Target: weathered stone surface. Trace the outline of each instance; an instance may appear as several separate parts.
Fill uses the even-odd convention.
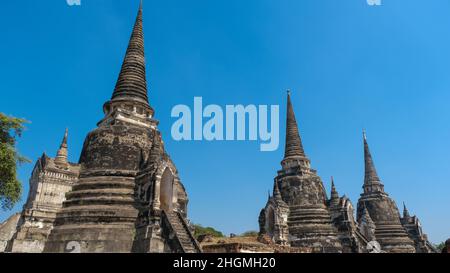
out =
[[[5,238],[2,242],[2,247],[7,244],[7,251],[18,252],[175,252],[201,252],[200,247],[193,236],[187,220],[187,211],[188,197],[174,164],[166,152],[159,132],[157,128],[158,122],[153,117],[154,112],[148,101],[145,67],[144,45],[142,25],[142,8],[140,8],[136,20],[121,71],[111,100],[104,104],[104,118],[98,123],[98,127],[87,135],[78,164],[68,163],[67,130],[55,160],[44,155],[37,163],[30,180],[30,193],[20,219],[16,233],[13,219],[3,226],[0,235]]]
[[[44,154],[37,162],[33,170],[30,180],[30,185],[28,198],[20,217],[20,221],[16,232],[9,242],[6,251],[10,252],[37,253],[42,252],[48,237],[52,229],[57,212],[62,206],[63,201],[66,199],[66,194],[77,181],[79,172],[79,165],[68,162],[67,157],[68,153],[67,148],[68,131],[66,130],[63,140],[55,158],[51,158]]]
[[[304,151],[291,101],[290,94],[288,94],[286,127],[286,137],[285,156],[282,162],[282,168],[275,179],[273,197],[270,196],[265,208],[261,210],[258,220],[260,227],[260,238],[269,238],[275,244],[293,247],[302,247],[309,248],[314,252],[347,252],[352,253],[375,252],[432,252],[432,247],[423,233],[417,218],[405,214],[401,219],[396,205],[384,190],[384,186],[379,178],[364,134],[365,175],[363,188],[364,192],[358,202],[357,211],[357,222],[354,217],[354,210],[351,201],[345,196],[340,197],[332,180],[331,198],[327,198],[321,179],[310,166],[310,162]]]
[[[342,247],[337,235],[337,230],[331,221],[331,217],[329,209],[327,205],[327,197],[321,179],[317,175],[315,170],[311,169],[309,159],[306,157],[301,140],[291,101],[290,95],[288,93],[286,131],[286,147],[285,156],[282,162],[282,170],[278,171],[278,176],[275,178],[273,196],[269,198],[266,206],[262,212],[259,220],[260,224],[260,232],[268,234],[275,243],[287,245],[294,247],[308,247],[316,249],[320,249],[320,252],[342,252]]]
[[[187,223],[187,194],[178,176],[178,171],[166,152],[157,126],[158,122],[153,117],[153,111],[147,100],[147,89],[145,77],[145,63],[142,26],[142,10],[140,7],[117,84],[111,100],[104,104],[105,117],[98,123],[98,127],[87,135],[80,158],[81,169],[78,182],[68,194],[62,209],[58,211],[53,229],[45,246],[45,252],[64,252],[71,251],[74,244],[78,252],[199,252],[201,251]]]
[[[422,226],[417,216],[410,216],[405,204],[404,205],[403,217],[401,219],[402,224],[406,230],[409,236],[414,242],[417,253],[435,253],[439,251],[428,241],[427,235],[423,233]]]
[[[382,250],[393,253],[412,253],[416,252],[413,241],[409,237],[400,220],[400,215],[397,207],[395,203],[384,190],[384,186],[379,178],[370,152],[365,133],[364,134],[364,148],[365,170],[365,176],[363,188],[363,192],[358,202],[357,217],[359,221],[366,213],[366,209],[371,219],[375,225],[375,235],[376,241],[380,243]]]
[[[0,224],[0,253],[6,251],[8,243],[12,238],[16,232],[18,224],[19,224],[20,217],[20,213],[18,213],[13,215],[4,222]]]
[[[318,251],[311,247],[293,247],[286,245],[282,245],[274,243],[270,237],[266,235],[261,235],[257,237],[246,237],[238,236],[226,238],[214,238],[210,241],[201,243],[202,248],[205,253],[312,253]]]
[[[124,100],[128,101],[133,100],[141,103],[149,107],[148,101],[147,88],[145,62],[143,29],[142,10],[140,7],[138,14],[132,33],[125,57],[112,97],[112,101],[117,101]]]
[[[363,253],[367,251],[366,245],[370,240],[361,230],[361,226],[358,225],[354,218],[354,209],[350,199],[344,196],[340,197],[334,185],[334,181],[332,181],[332,188],[331,197],[329,201],[329,205],[332,221],[335,227],[337,228],[338,238],[341,243],[343,248],[341,252],[348,253]]]

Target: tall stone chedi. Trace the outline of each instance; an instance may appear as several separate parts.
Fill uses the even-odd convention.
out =
[[[177,169],[165,151],[160,132],[157,128],[158,122],[153,118],[154,112],[148,101],[145,67],[142,10],[140,6],[123,64],[111,100],[104,104],[105,117],[98,123],[98,127],[87,135],[80,158],[81,169],[79,179],[68,194],[62,209],[58,212],[53,229],[45,246],[45,252],[65,252],[69,251],[90,252],[199,252],[200,250],[187,224],[187,195],[178,177]]]
[[[320,178],[310,165],[310,161],[304,151],[289,93],[288,92],[287,105],[286,138],[284,158],[281,163],[282,167],[274,181],[273,197],[270,197],[266,207],[261,211],[260,220],[260,231],[270,236],[275,243],[285,244],[295,247],[314,247],[323,252],[342,252],[342,246],[337,236],[337,231],[332,222],[327,198],[323,184]]]
[[[384,186],[381,181],[377,173],[367,141],[366,134],[363,132],[364,150],[365,172],[363,191],[358,201],[357,214],[357,218],[360,219],[365,216],[366,209],[371,219],[375,225],[375,236],[384,251],[395,253],[411,253],[415,252],[414,242],[410,239],[406,231],[401,222],[399,211],[395,203],[384,190]]]

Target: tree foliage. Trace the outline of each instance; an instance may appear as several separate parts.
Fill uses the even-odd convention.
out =
[[[443,248],[444,250],[445,245],[445,242],[440,242],[442,243],[436,244],[434,246],[438,251],[439,253]]]
[[[254,230],[250,231],[247,231],[241,234],[240,236],[243,237],[256,237],[260,234],[259,233],[258,231],[253,231]]]
[[[16,147],[16,139],[21,136],[24,129],[24,125],[27,121],[23,119],[8,116],[0,112],[0,207],[4,210],[12,209],[13,206],[19,201],[22,190],[22,186],[20,182],[17,178],[17,165],[22,163],[29,162],[29,160],[18,153]]]
[[[204,227],[198,224],[194,224],[194,237],[196,237],[196,238],[201,235],[210,235],[214,237],[223,237],[225,236],[221,233],[223,232],[218,231],[211,227]]]

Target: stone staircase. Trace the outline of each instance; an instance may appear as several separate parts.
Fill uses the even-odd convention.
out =
[[[318,205],[305,205],[301,206],[297,205],[298,206],[290,206],[290,212],[288,218],[289,233],[293,235],[291,238],[291,246],[300,247],[306,247],[314,245],[319,249],[318,252],[323,252],[336,253],[342,251],[342,245],[338,239],[337,230],[334,228],[329,211],[324,206]]]
[[[66,193],[66,201],[63,202],[63,208],[58,211],[53,228],[45,245],[44,252],[57,253],[63,253],[67,251],[66,246],[72,241],[84,241],[88,242],[82,252],[95,253],[113,252],[128,253],[132,248],[135,230],[135,225],[138,215],[138,211],[135,207],[134,190],[135,184],[133,176],[94,174],[90,176],[81,176],[70,192]]]
[[[187,224],[182,215],[177,212],[173,212],[163,211],[163,212],[170,224],[179,242],[185,253],[200,253],[201,249],[198,243],[189,229]]]
[[[414,243],[409,237],[405,229],[401,224],[389,223],[379,223],[376,227],[375,235],[376,239],[381,245],[383,249],[389,252],[396,253],[414,253],[415,251]]]
[[[316,234],[325,234],[333,236],[336,236],[336,232],[333,228],[330,213],[324,207],[316,206],[291,206],[289,215],[288,220],[288,224],[291,232],[295,232],[301,234],[309,234],[307,233]]]

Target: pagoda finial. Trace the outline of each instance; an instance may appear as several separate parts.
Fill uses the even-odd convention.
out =
[[[273,195],[275,199],[282,199],[281,196],[281,195],[277,182],[274,183]]]
[[[363,203],[363,211],[361,217],[358,222],[359,222],[360,226],[360,230],[365,237],[366,237],[368,241],[372,241],[376,239],[375,234],[376,226],[370,215],[365,203]]]
[[[364,187],[366,191],[366,188],[365,186],[376,184],[380,186],[381,187],[377,187],[377,190],[383,191],[383,187],[380,180],[376,170],[372,156],[369,147],[367,140],[367,136],[365,130],[363,132],[364,152],[365,170]],[[368,186],[367,190],[369,190]]]
[[[405,202],[403,202],[403,218],[410,218],[410,215],[408,210],[405,204]]]
[[[288,89],[287,100],[287,107],[286,130],[286,137],[285,150],[285,154],[284,158],[293,157],[306,157],[303,147],[296,120],[291,100],[291,93]]]
[[[119,101],[137,102],[147,106],[149,106],[148,100],[146,76],[144,42],[143,30],[142,1],[141,1],[130,40],[118,79],[110,102]]]
[[[367,216],[365,217],[371,219],[370,215],[365,204],[364,205],[364,216]]]
[[[278,205],[283,206],[287,206],[287,205],[284,201],[281,194],[277,181],[274,182],[273,194],[273,198]]]
[[[334,177],[332,175],[331,180],[331,192],[330,201],[331,199],[330,205],[335,206],[337,206],[339,203],[339,195],[335,187],[334,181]]]
[[[68,128],[66,128],[65,131],[64,137],[61,145],[65,145],[67,147],[68,130]]]
[[[369,212],[366,206],[366,204],[364,201],[363,206],[363,218],[367,219],[366,220],[366,221],[374,223],[373,222],[373,220],[372,220]]]
[[[67,143],[68,135],[68,129],[66,128],[64,136],[59,149],[58,148],[57,154],[55,158],[55,164],[59,166],[67,166],[68,162],[68,147]]]

